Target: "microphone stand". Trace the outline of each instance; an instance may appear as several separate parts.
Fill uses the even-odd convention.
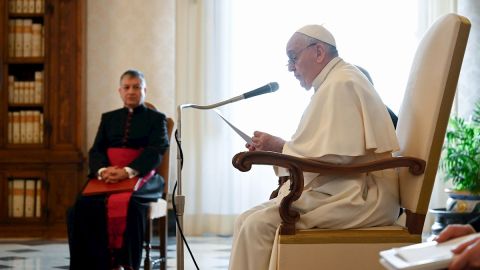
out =
[[[177,194],[175,195],[175,199],[177,210],[178,223],[176,229],[176,237],[177,269],[182,270],[184,269],[184,248],[183,241],[179,227],[183,229],[183,218],[185,202],[185,197],[182,193],[182,176],[181,172],[182,168],[182,159],[180,151],[181,147],[181,113],[183,109],[190,108],[205,110],[213,109],[227,104],[239,101],[245,98],[243,94],[225,101],[220,102],[210,105],[182,104],[177,106],[177,132],[178,130],[177,137],[178,144],[177,159]]]

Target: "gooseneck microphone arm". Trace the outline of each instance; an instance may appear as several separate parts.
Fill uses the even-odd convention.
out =
[[[183,228],[183,218],[185,202],[185,197],[182,193],[182,164],[183,162],[181,152],[181,113],[183,109],[190,108],[205,110],[213,109],[227,104],[260,95],[277,91],[279,87],[278,83],[272,82],[268,84],[233,98],[209,105],[183,104],[177,106],[177,131],[176,135],[178,151],[177,152],[177,195],[173,194],[175,197],[177,221],[178,220],[176,233],[177,269],[182,270],[184,269],[184,249],[183,240],[181,234],[181,228]]]
[[[214,104],[208,105],[185,104],[178,105],[180,106],[180,110],[186,108],[194,108],[204,110],[216,108],[227,104],[239,101],[245,99],[264,94],[274,92],[279,89],[278,83],[274,82],[271,82],[271,83],[251,91],[247,92],[243,94],[224,101],[219,102]]]

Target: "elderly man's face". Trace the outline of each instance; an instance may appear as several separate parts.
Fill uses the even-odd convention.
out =
[[[296,33],[290,38],[288,44],[287,42],[286,52],[289,59],[288,64],[288,70],[295,73],[294,75],[300,83],[302,87],[308,90],[312,87],[312,83],[315,78],[319,72],[317,63],[317,47],[319,44],[315,43],[311,44],[307,44],[302,34]]]

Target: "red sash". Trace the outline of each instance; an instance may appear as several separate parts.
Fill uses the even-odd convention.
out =
[[[109,195],[107,201],[107,227],[109,243],[109,248],[113,248],[118,249],[122,247],[123,241],[123,237],[126,227],[126,220],[129,201],[133,191],[137,190],[153,176],[154,171],[153,169],[150,173],[140,179],[139,180],[136,186],[133,190],[124,192],[116,193]],[[125,167],[140,155],[143,150],[130,149],[126,148],[108,148],[107,153],[111,165],[114,166]]]

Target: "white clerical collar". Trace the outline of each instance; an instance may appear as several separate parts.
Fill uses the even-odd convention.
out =
[[[336,64],[342,60],[342,58],[338,57],[336,57],[330,61],[322,70],[317,76],[312,83],[313,88],[314,86],[314,91],[316,91],[325,80],[330,72],[336,65]]]

